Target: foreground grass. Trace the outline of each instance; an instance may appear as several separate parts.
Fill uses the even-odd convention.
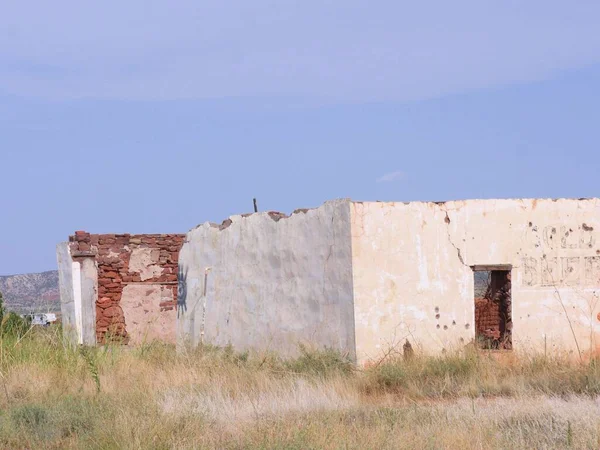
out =
[[[356,371],[350,363],[334,352],[313,352],[304,350],[298,359],[283,361],[272,355],[235,354],[231,349],[204,348],[177,354],[172,346],[156,344],[136,349],[113,347],[81,350],[64,346],[59,330],[39,330],[20,339],[3,337],[0,346],[0,448],[96,448],[100,449],[199,448],[378,448],[600,448],[600,368],[596,363],[576,364],[568,360],[533,357],[500,362],[486,354],[474,353],[433,358],[414,358],[410,361],[392,360],[363,371]]]

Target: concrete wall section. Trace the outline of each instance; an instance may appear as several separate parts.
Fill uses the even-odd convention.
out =
[[[73,252],[70,243],[62,243],[57,246],[57,259],[59,274],[59,284],[61,299],[61,308],[63,329],[65,338],[73,344],[96,345],[96,303],[98,288],[97,268],[94,257],[82,252]]]
[[[80,341],[75,308],[73,277],[73,263],[68,242],[57,244],[57,260],[59,275],[59,284],[61,307],[61,311],[63,330],[63,334],[70,343],[79,343]]]
[[[98,295],[98,276],[95,258],[91,257],[75,257],[75,264],[80,264],[80,277],[81,295],[80,299],[81,303],[80,309],[81,313],[81,343],[85,345],[96,345],[96,302]]]
[[[464,219],[467,229],[464,251],[470,264],[491,264],[495,260],[508,260],[513,265],[512,290],[513,344],[516,350],[547,352],[566,351],[585,354],[597,353],[600,345],[600,248],[600,199],[576,200],[525,200],[474,202],[466,209]]]
[[[221,225],[205,224],[189,232],[180,254],[180,284],[178,304],[178,327],[179,341],[197,344],[201,341],[220,346],[231,344],[238,350],[251,349],[276,351],[287,356],[297,354],[299,343],[331,347],[354,356],[354,331],[349,200],[339,200],[326,203],[318,209],[297,211],[289,217],[276,213],[264,213],[232,217]]]
[[[459,226],[445,223],[446,213],[436,204],[418,203],[352,203],[352,239],[357,356],[360,362],[376,360],[389,353],[400,352],[407,338],[415,350],[434,352],[470,341],[473,337],[474,301],[468,301],[473,297],[474,286],[472,270],[460,260],[450,229]]]
[[[357,354],[362,362],[380,357],[391,350],[400,349],[406,339],[426,352],[434,353],[464,345],[475,339],[473,266],[489,266],[506,265],[512,267],[512,337],[514,350],[555,351],[563,350],[575,353],[597,352],[600,338],[600,199],[585,200],[479,200],[439,203],[353,203],[351,207],[354,287]]]
[[[82,307],[82,298],[81,275],[81,263],[77,261],[72,261],[72,267],[73,289],[74,308],[76,332],[76,338],[75,342],[78,344],[83,344],[83,330]]]

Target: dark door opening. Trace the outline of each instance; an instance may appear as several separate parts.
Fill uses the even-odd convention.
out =
[[[491,270],[477,267],[474,271],[475,293],[475,316],[476,342],[479,347],[483,349],[508,350],[512,349],[511,287],[511,270]]]

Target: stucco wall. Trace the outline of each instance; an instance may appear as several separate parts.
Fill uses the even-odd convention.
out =
[[[475,335],[474,316],[474,283],[472,266],[512,265],[512,344],[517,351],[564,351],[586,353],[597,351],[600,343],[600,199],[581,200],[476,200],[440,203],[351,203],[351,212],[356,340],[358,359],[364,362],[379,357],[392,348],[400,348],[405,339],[430,354],[462,346],[472,341]]]
[[[75,307],[73,279],[73,262],[71,256],[68,242],[64,242],[57,245],[57,260],[59,276],[59,284],[63,333],[68,342],[75,343],[80,343],[79,329],[77,325],[77,321]]]
[[[175,303],[173,299],[173,288],[169,285],[130,284],[124,287],[120,304],[124,312],[125,321],[127,324],[129,344],[137,345],[155,340],[171,343],[176,343],[176,336]]]
[[[98,268],[94,257],[88,256],[78,256],[73,253],[74,267],[79,270],[74,270],[74,273],[79,272],[80,280],[79,286],[80,288],[80,300],[76,294],[77,304],[81,306],[77,311],[81,318],[81,343],[85,345],[96,345],[96,303],[98,296]]]
[[[189,232],[180,254],[180,289],[178,303],[178,335],[180,343],[199,344],[204,329],[204,342],[221,346],[231,344],[238,350],[251,349],[276,351],[283,355],[296,355],[300,343],[322,347],[326,346],[345,351],[354,357],[354,334],[349,200],[339,200],[326,203],[318,209],[297,211],[289,217],[276,213],[262,213],[245,216],[234,216],[220,225],[206,223]]]
[[[97,267],[94,256],[86,252],[73,251],[70,243],[65,242],[57,245],[57,258],[59,277],[59,284],[63,330],[65,339],[72,344],[95,345],[96,341],[95,327],[96,319],[96,303],[98,287]]]

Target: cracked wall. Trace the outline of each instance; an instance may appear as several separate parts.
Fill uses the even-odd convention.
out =
[[[574,354],[590,354],[600,351],[600,199],[560,200],[475,200],[438,203],[358,203],[351,203],[352,239],[352,256],[357,357],[364,362],[401,349],[406,339],[414,346],[430,354],[463,347],[473,341],[475,335],[473,266],[512,266],[512,340],[514,349],[522,351],[564,351]]]
[[[298,355],[299,344],[321,347],[331,347],[354,356],[354,332],[350,224],[350,201],[338,200],[326,203],[317,209],[297,210],[290,216],[274,212],[233,216],[219,225],[207,223],[189,232],[180,254],[180,288],[178,302],[178,343],[196,345],[202,342],[220,346],[233,345],[239,352],[248,349],[275,351],[286,356]]]

